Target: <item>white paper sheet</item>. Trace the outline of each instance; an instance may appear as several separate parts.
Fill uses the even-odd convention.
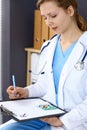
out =
[[[66,113],[60,109],[57,108],[53,106],[49,103],[45,101],[38,98],[34,98],[36,99],[30,99],[18,100],[8,101],[0,102],[0,106],[2,105],[6,108],[14,113],[14,114],[13,116],[19,120],[33,119],[42,117],[46,117],[56,115],[60,115]]]

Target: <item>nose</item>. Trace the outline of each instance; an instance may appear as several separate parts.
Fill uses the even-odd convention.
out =
[[[47,26],[49,26],[50,27],[53,23],[51,19],[49,18],[47,18],[46,21]]]

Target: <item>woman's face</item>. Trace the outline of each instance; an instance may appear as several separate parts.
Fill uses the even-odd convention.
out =
[[[61,34],[68,30],[71,25],[71,20],[72,22],[71,17],[73,15],[70,9],[68,8],[66,11],[62,8],[58,7],[58,5],[53,1],[48,1],[50,2],[46,2],[40,5],[40,8],[41,14],[43,17],[48,27],[52,29],[55,33],[60,34]]]

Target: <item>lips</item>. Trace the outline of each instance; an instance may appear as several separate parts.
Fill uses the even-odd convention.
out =
[[[56,27],[51,27],[52,30],[56,30],[58,28]]]

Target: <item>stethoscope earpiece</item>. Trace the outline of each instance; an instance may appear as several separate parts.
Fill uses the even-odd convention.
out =
[[[29,74],[30,73],[34,75],[40,75],[41,74],[42,75],[46,73],[42,70],[45,68],[45,67],[47,63],[47,60],[41,69],[38,73],[36,73],[31,70],[29,70]]]
[[[29,70],[29,74],[30,73],[34,75],[46,74],[45,73],[44,71],[37,73],[31,71],[33,70]]]

